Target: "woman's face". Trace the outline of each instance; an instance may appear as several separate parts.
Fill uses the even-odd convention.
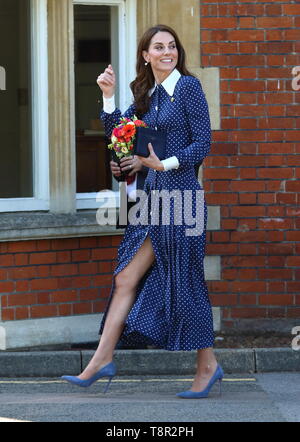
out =
[[[148,51],[143,51],[143,55],[145,60],[150,63],[153,71],[154,75],[160,78],[166,77],[174,70],[177,65],[178,61],[178,52],[175,40],[172,34],[168,32],[158,32],[152,39]]]

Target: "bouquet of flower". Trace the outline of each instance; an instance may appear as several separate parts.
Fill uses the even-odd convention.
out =
[[[123,117],[113,130],[111,138],[111,144],[107,145],[109,149],[112,150],[113,156],[115,161],[119,163],[122,157],[128,157],[133,155],[134,145],[134,139],[135,141],[137,127],[149,127],[142,121],[135,116],[131,119]]]
[[[121,118],[119,123],[115,127],[112,133],[111,140],[111,144],[108,145],[108,148],[114,151],[119,160],[125,156],[131,156],[133,152],[135,136],[137,127],[148,127],[142,120],[140,120],[134,115],[133,119],[125,118],[126,117]]]

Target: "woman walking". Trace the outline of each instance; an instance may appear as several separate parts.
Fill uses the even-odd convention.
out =
[[[204,277],[204,266],[207,214],[205,200],[201,206],[202,230],[194,235],[190,223],[177,223],[174,218],[190,209],[194,220],[198,210],[198,194],[204,194],[194,170],[209,153],[211,141],[210,121],[207,103],[199,80],[187,71],[185,60],[185,52],[174,30],[164,25],[158,25],[145,32],[139,44],[137,56],[137,76],[130,86],[135,100],[123,116],[131,119],[135,114],[153,129],[167,131],[166,160],[160,161],[150,143],[148,158],[139,157],[127,167],[138,170],[142,165],[150,168],[143,188],[150,199],[163,190],[170,192],[178,191],[185,201],[172,200],[169,207],[170,223],[161,223],[161,211],[157,206],[151,207],[150,217],[159,214],[159,222],[144,224],[129,223],[118,251],[118,262],[114,273],[110,299],[100,329],[101,336],[98,348],[88,366],[78,377],[68,376],[62,377],[75,385],[88,386],[101,377],[109,377],[109,383],[117,371],[112,357],[116,346],[121,336],[123,342],[134,342],[154,345],[167,350],[197,350],[197,368],[195,378],[190,390],[176,394],[182,398],[199,398],[207,396],[213,384],[223,378],[222,368],[218,365],[213,351],[214,337],[211,306]],[[101,115],[108,137],[122,116],[120,110],[115,108],[114,99],[116,80],[113,69],[111,65],[98,77],[97,82],[103,93],[104,107]]]

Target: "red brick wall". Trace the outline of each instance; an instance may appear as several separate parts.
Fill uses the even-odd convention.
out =
[[[8,243],[0,243],[0,284],[1,320],[4,321],[84,314],[98,313],[104,310],[111,286],[111,276],[114,265],[113,261],[117,255],[117,247],[120,241],[120,235],[111,237],[62,239],[52,240],[12,242]]]
[[[241,1],[201,0],[201,58],[203,67],[219,67],[221,82],[221,130],[214,132],[211,156],[205,160],[204,180],[208,204],[221,206],[221,230],[209,232],[207,252],[212,255],[221,255],[222,263],[221,280],[208,283],[213,305],[222,307],[223,327],[233,327],[242,320],[287,319],[294,320],[300,318],[300,262],[299,253],[300,151],[300,92],[292,91],[291,69],[300,64],[300,5],[293,1]],[[0,281],[1,321],[103,312],[109,294],[114,261],[121,236],[108,237],[0,243]]]
[[[201,0],[201,58],[203,67],[220,67],[221,130],[214,132],[212,154],[205,162],[205,186],[208,204],[221,206],[221,230],[209,233],[207,254],[221,255],[222,265],[221,281],[208,284],[214,305],[222,306],[223,327],[233,327],[246,319],[269,319],[284,318],[292,320],[300,317],[300,245],[299,221],[300,185],[300,92],[292,89],[292,68],[300,64],[300,3],[295,1],[242,1]]]

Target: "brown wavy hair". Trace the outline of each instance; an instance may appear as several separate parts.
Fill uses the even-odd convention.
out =
[[[153,37],[159,32],[169,32],[174,38],[178,52],[178,62],[176,68],[182,75],[186,75],[195,76],[189,72],[186,66],[186,54],[177,34],[173,29],[166,25],[160,25],[160,24],[146,30],[139,43],[137,53],[136,74],[137,74],[136,78],[130,85],[134,98],[134,102],[136,109],[136,114],[140,119],[149,110],[150,100],[148,93],[155,83],[155,79],[152,70],[151,65],[145,66],[145,60],[143,56],[143,51],[148,51]]]

